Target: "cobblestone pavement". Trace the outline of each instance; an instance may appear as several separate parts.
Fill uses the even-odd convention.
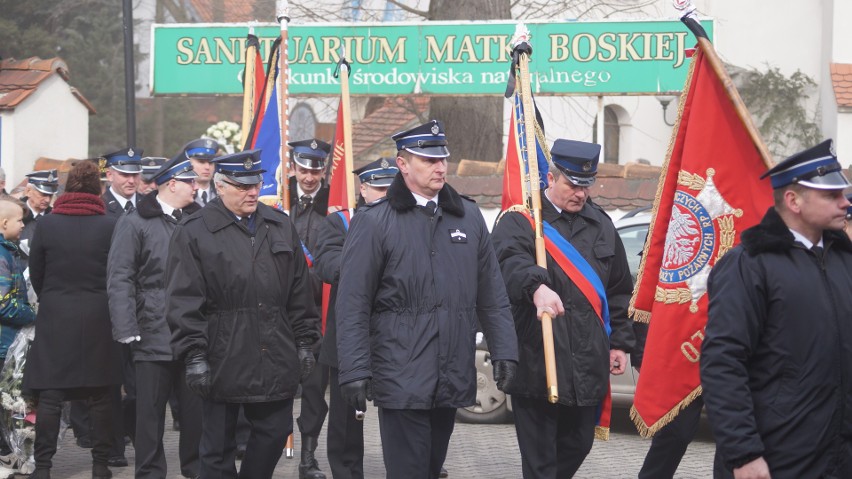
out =
[[[507,479],[521,477],[520,458],[513,425],[474,425],[457,423],[445,465],[452,479],[470,478]],[[649,440],[642,439],[637,435],[624,410],[615,410],[613,416],[613,429],[610,441],[596,441],[590,454],[576,476],[580,479],[615,478],[635,478],[650,444]],[[54,460],[52,477],[62,479],[87,479],[91,477],[90,452],[77,447],[69,430]],[[703,423],[699,437],[690,447],[676,475],[678,479],[694,479],[711,478],[714,446]],[[365,477],[372,479],[385,478],[376,411],[371,408],[365,422]],[[167,427],[164,443],[170,469],[169,478],[179,478],[177,454],[178,434]],[[281,456],[274,478],[297,478],[299,437],[297,433],[295,457],[290,459]],[[129,445],[126,452],[131,467],[112,468],[116,479],[133,478],[134,449]],[[317,454],[321,469],[330,476],[325,455],[325,427]],[[298,411],[300,403],[297,399],[294,409]],[[169,417],[167,424],[172,425]]]

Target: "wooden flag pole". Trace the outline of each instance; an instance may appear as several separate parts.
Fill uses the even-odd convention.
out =
[[[356,204],[354,192],[354,164],[352,146],[352,133],[349,84],[349,64],[346,60],[346,52],[344,49],[343,54],[345,60],[341,62],[340,69],[341,95],[340,108],[343,108],[343,131],[345,175],[344,177],[347,185],[347,196],[346,200],[349,209],[353,209]]]
[[[279,48],[279,78],[278,91],[280,136],[281,140],[280,149],[280,166],[281,174],[279,181],[281,194],[280,203],[285,211],[290,211],[289,177],[288,134],[289,121],[288,116],[288,25],[290,19],[289,14],[289,0],[276,0],[276,16],[280,26],[281,41]]]
[[[241,132],[242,130],[241,147],[244,151],[254,117],[256,100],[255,95],[255,58],[259,43],[257,37],[254,36],[254,27],[250,26],[245,56],[245,65],[243,78],[244,96],[243,100],[242,121]]]
[[[535,109],[532,97],[529,67],[529,54],[521,53],[519,57],[520,80],[519,87],[524,111],[525,145],[529,176],[529,190],[535,229],[536,264],[547,269],[546,251],[542,232],[541,215],[540,182],[539,178],[535,120]],[[551,314],[543,313],[541,318],[548,401],[555,404],[558,400],[558,385],[556,369],[555,353]],[[519,31],[526,28],[519,26]],[[528,31],[525,38],[529,39]]]
[[[699,47],[706,57],[710,65],[722,84],[728,97],[731,101],[738,116],[741,120],[755,147],[768,169],[774,165],[774,161],[757,129],[749,112],[738,92],[730,76],[727,72],[713,45],[709,40],[704,29],[696,18],[696,9],[692,6],[691,1],[674,0],[674,7],[685,12],[681,17],[681,21],[690,29],[697,39]]]

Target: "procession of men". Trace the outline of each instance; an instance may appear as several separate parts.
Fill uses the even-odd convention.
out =
[[[107,154],[98,162],[109,182],[102,204],[106,213],[117,217],[106,267],[110,320],[121,381],[110,388],[111,446],[97,442],[112,468],[126,467],[125,436],[135,451],[135,477],[272,478],[289,435],[299,432],[299,478],[364,478],[364,453],[382,454],[386,478],[431,478],[454,476],[445,466],[457,409],[474,404],[477,386],[474,358],[477,330],[486,335],[496,387],[511,394],[523,478],[573,478],[591,450],[611,375],[624,374],[636,341],[626,307],[633,287],[623,246],[610,218],[593,198],[601,149],[597,144],[564,139],[554,141],[541,202],[547,237],[561,246],[547,250],[547,268],[537,265],[534,222],[526,212],[507,211],[490,231],[475,203],[446,182],[452,146],[439,119],[393,134],[398,156],[376,159],[355,170],[361,195],[357,208],[329,213],[327,175],[331,145],[315,138],[291,142],[290,211],[268,206],[259,200],[265,172],[257,149],[223,155],[213,140],[193,140],[171,159],[146,157],[130,148]],[[828,141],[793,156],[766,172],[776,199],[762,223],[743,233],[743,244],[727,254],[709,276],[710,313],[700,366],[707,414],[719,442],[714,477],[852,477],[852,439],[847,411],[852,410],[852,380],[847,372],[852,332],[848,322],[852,244],[843,232],[849,203],[841,193],[849,184]],[[548,401],[541,316],[551,315],[560,390],[557,399]],[[567,247],[578,253],[571,261],[594,274],[606,294],[602,312],[561,257]],[[163,443],[166,411],[171,396],[180,422],[179,463],[167,464]],[[55,171],[30,173],[31,198],[52,197],[59,188]],[[364,417],[379,424],[381,451],[365,451]],[[51,477],[49,457],[36,438],[34,478]],[[104,434],[89,424],[88,401],[76,401],[81,433]],[[212,164],[205,198],[199,198],[197,163]],[[324,422],[327,426],[327,472],[317,458]],[[48,204],[35,203],[28,209],[32,222],[51,212]],[[808,290],[783,278],[809,274]],[[323,304],[322,282],[332,285],[330,301]],[[41,245],[35,228],[26,235],[29,242]],[[321,324],[322,308],[329,307],[326,325]],[[296,398],[302,407],[294,422]]]

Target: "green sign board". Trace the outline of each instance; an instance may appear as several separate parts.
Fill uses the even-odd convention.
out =
[[[352,62],[349,91],[355,95],[402,95],[411,94],[450,95],[494,95],[504,93],[510,68],[511,42],[517,22],[442,22],[359,24],[310,24],[289,26],[288,33],[289,84],[291,95],[337,95],[340,91],[339,81],[333,76],[342,46]],[[679,21],[577,22],[555,22],[527,23],[533,52],[530,67],[533,88],[536,93],[553,95],[648,94],[679,91],[683,86],[688,65],[687,51],[696,44],[695,38]],[[155,95],[242,94],[241,76],[245,61],[245,49],[248,26],[229,24],[166,24],[152,26],[152,90]],[[261,41],[261,54],[265,60],[273,43],[280,33],[278,25],[267,25],[254,28]],[[704,26],[712,40],[713,23],[706,20]]]

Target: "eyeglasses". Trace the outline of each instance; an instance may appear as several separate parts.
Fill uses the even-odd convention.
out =
[[[241,192],[247,192],[252,190],[256,188],[256,189],[260,190],[263,183],[261,182],[254,184],[238,184],[223,180],[223,182],[240,191]]]

